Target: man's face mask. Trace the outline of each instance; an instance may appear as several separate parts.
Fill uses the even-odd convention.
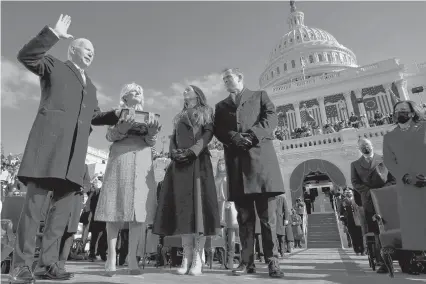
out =
[[[367,155],[371,154],[373,150],[371,145],[365,144],[366,145],[362,145],[360,148],[360,150],[363,154]]]
[[[398,123],[404,124],[405,123],[409,121],[411,117],[411,113],[409,112],[398,112],[397,115],[397,119]]]

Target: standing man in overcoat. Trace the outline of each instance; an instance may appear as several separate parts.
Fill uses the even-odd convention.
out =
[[[244,87],[243,74],[238,68],[226,69],[223,73],[223,80],[230,95],[215,105],[215,125],[214,134],[224,146],[224,154],[228,177],[229,201],[234,201],[238,214],[237,218],[239,226],[242,249],[242,260],[238,268],[231,272],[235,275],[240,275],[246,273],[255,273],[254,257],[255,211],[257,211],[261,225],[262,240],[265,260],[268,264],[270,277],[282,278],[284,275],[279,266],[276,227],[276,196],[284,193],[284,187],[279,165],[272,141],[274,137],[273,132],[278,123],[275,107],[265,91],[252,91]]]
[[[117,111],[101,112],[97,104],[96,89],[85,70],[92,62],[94,57],[94,46],[86,39],[75,39],[70,45],[68,51],[68,61],[63,62],[52,56],[46,54],[59,40],[73,38],[67,33],[71,22],[71,17],[62,14],[54,28],[45,27],[36,37],[32,39],[19,51],[18,60],[29,70],[40,77],[41,95],[40,105],[27,142],[18,177],[27,187],[27,194],[18,225],[17,238],[14,255],[14,269],[11,274],[10,283],[33,283],[34,276],[31,270],[35,247],[35,236],[41,220],[41,208],[48,192],[53,191],[51,208],[46,219],[46,225],[41,246],[39,265],[45,268],[45,274],[41,275],[42,279],[63,280],[69,279],[71,275],[61,269],[58,264],[60,243],[69,219],[73,205],[72,201],[75,194],[83,185],[83,177],[85,173],[85,162],[91,125],[115,125],[118,121]]]

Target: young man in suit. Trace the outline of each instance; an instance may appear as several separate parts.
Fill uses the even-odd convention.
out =
[[[255,210],[257,211],[261,225],[262,240],[265,260],[268,264],[270,278],[282,278],[284,275],[279,266],[276,227],[276,197],[284,192],[284,186],[278,161],[272,141],[274,137],[273,132],[277,126],[278,120],[274,105],[265,91],[252,91],[244,87],[243,74],[238,68],[224,70],[223,78],[227,91],[230,93],[228,97],[216,104],[215,115],[215,125],[214,134],[224,146],[224,154],[228,177],[229,201],[234,201],[238,214],[238,221],[242,246],[242,261],[238,268],[231,272],[235,275],[240,275],[246,273],[255,273],[254,256],[254,241],[256,217]]]
[[[375,153],[374,154],[374,149],[371,141],[365,138],[361,138],[358,142],[358,147],[362,155],[359,159],[351,163],[351,179],[354,190],[360,194],[365,218],[366,228],[368,232],[372,232],[375,234],[376,244],[376,256],[379,266],[376,273],[388,273],[380,254],[380,250],[379,229],[377,223],[373,221],[373,216],[375,215],[375,211],[371,196],[371,189],[381,188],[395,183],[395,179],[385,166],[383,161],[383,157]]]
[[[41,95],[40,105],[27,142],[18,177],[27,187],[27,195],[18,224],[16,244],[14,254],[14,268],[11,274],[10,283],[34,283],[34,276],[31,269],[35,247],[35,237],[41,218],[41,208],[48,192],[53,191],[51,208],[48,214],[41,247],[41,253],[38,264],[45,269],[44,279],[65,280],[73,276],[59,268],[59,247],[73,207],[73,198],[83,185],[84,167],[91,125],[115,125],[118,121],[118,111],[101,112],[97,104],[96,89],[85,70],[92,63],[94,56],[94,46],[86,39],[76,39],[70,45],[68,51],[68,61],[63,62],[52,56],[46,54],[59,40],[73,38],[67,33],[71,22],[71,17],[61,15],[53,30],[47,26],[34,38],[29,41],[18,53],[18,60],[29,70],[40,77]]]

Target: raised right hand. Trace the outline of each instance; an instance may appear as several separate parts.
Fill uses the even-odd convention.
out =
[[[118,121],[117,126],[116,126],[120,134],[125,134],[133,127],[134,123],[134,118],[131,116],[129,116],[125,118]]]
[[[57,34],[59,38],[66,39],[71,39],[74,37],[73,36],[67,33],[69,27],[71,23],[71,18],[70,16],[61,14],[54,28],[55,33]]]

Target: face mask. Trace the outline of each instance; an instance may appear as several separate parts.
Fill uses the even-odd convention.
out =
[[[410,113],[406,112],[399,112],[397,118],[398,123],[404,124],[405,123],[409,121],[411,117],[410,118]]]
[[[360,147],[362,148],[360,149],[363,154],[367,155],[371,154],[372,150],[372,148],[368,146],[362,146],[364,147]]]

